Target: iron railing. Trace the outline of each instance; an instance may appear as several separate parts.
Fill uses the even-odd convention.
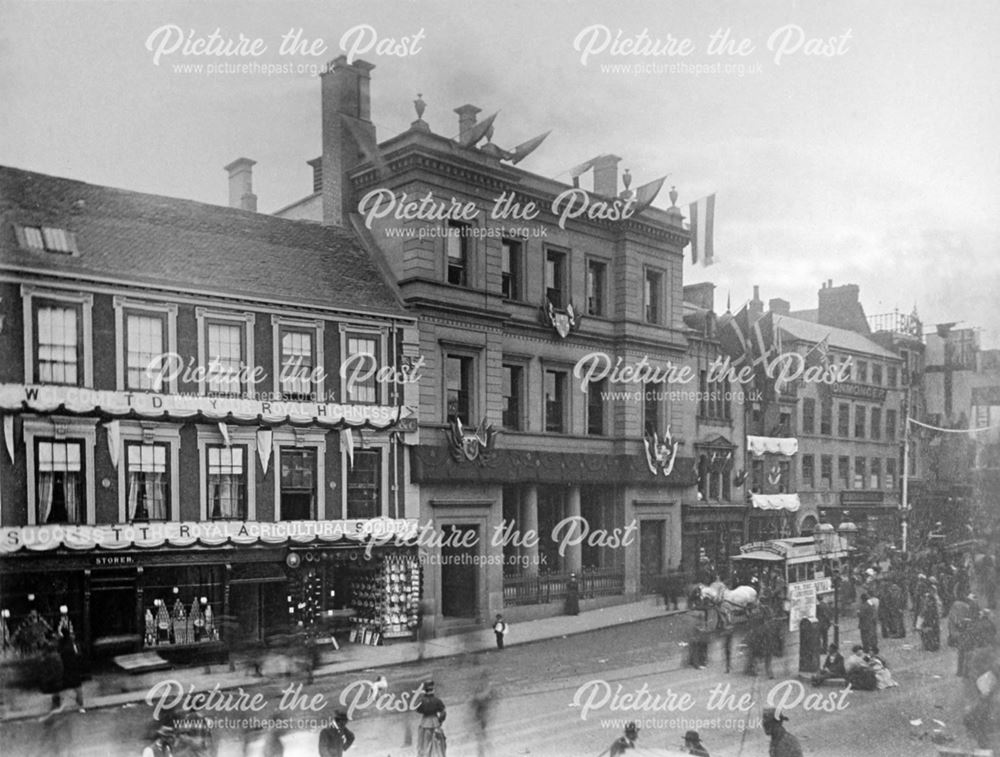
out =
[[[513,575],[504,575],[504,605],[507,607],[565,601],[571,576],[569,572],[548,573]],[[576,575],[580,599],[622,595],[625,589],[625,573],[622,567],[585,569]]]

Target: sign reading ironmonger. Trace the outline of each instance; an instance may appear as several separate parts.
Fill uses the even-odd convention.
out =
[[[163,546],[186,546],[198,542],[212,546],[230,542],[238,544],[324,541],[329,542],[345,539],[366,543],[404,542],[416,538],[418,531],[417,519],[381,519],[265,522],[231,521],[178,522],[96,525],[49,525],[0,528],[0,553],[9,553],[21,550],[43,551],[64,547],[83,550],[98,547],[107,549],[148,548]]]

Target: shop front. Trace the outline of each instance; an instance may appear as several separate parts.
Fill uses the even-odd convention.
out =
[[[224,657],[232,649],[264,642],[273,637],[302,631],[370,644],[413,636],[417,627],[422,575],[415,548],[416,520],[379,519],[367,521],[327,521],[266,524],[237,522],[160,524],[143,535],[135,528],[38,526],[0,529],[5,548],[0,558],[0,604],[5,644],[12,655],[32,655],[47,632],[69,624],[88,658],[97,659],[141,651],[154,651],[170,662],[185,663]]]

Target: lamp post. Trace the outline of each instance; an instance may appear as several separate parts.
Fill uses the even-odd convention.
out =
[[[817,549],[824,561],[825,567],[829,570],[834,601],[833,642],[839,647],[840,642],[839,631],[839,589],[840,579],[839,570],[833,570],[830,560],[837,546],[837,532],[831,523],[820,523],[816,528],[814,537]]]

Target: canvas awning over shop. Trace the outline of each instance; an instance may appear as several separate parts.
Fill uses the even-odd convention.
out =
[[[756,509],[769,510],[785,510],[789,512],[796,512],[801,508],[801,503],[797,493],[790,494],[751,494],[753,507]]]
[[[793,456],[798,450],[798,442],[796,438],[780,437],[747,436],[747,449],[755,456],[761,456],[765,454],[777,454],[787,456]]]

